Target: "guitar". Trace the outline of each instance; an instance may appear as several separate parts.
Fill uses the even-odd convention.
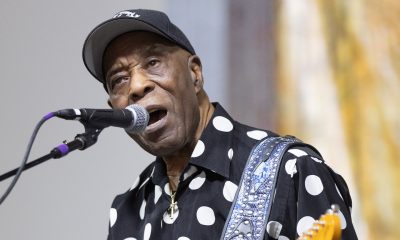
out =
[[[319,220],[316,221],[311,228],[300,236],[298,240],[341,240],[341,231],[340,218],[338,214],[339,212],[339,205],[333,204],[329,210],[327,210],[326,214],[322,215]]]

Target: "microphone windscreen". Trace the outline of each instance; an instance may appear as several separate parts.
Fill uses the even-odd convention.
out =
[[[129,133],[134,133],[132,134],[143,132],[147,126],[149,121],[149,114],[145,108],[141,106],[136,104],[132,104],[125,108],[133,113],[133,120],[131,125],[130,127],[124,129]]]

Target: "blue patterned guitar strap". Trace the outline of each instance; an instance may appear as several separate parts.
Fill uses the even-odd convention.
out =
[[[273,199],[276,182],[280,164],[284,153],[291,147],[298,144],[305,145],[299,140],[293,137],[290,136],[286,137],[269,137],[262,140],[253,148],[250,154],[241,178],[240,184],[237,191],[221,236],[221,240],[237,240],[241,239],[254,240],[259,240],[263,239]]]

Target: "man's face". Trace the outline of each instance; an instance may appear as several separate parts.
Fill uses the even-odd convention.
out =
[[[199,59],[186,51],[157,35],[149,32],[131,32],[116,38],[107,48],[103,60],[103,68],[109,94],[109,103],[114,108],[124,108],[132,104],[138,104],[146,108],[150,115],[149,124],[143,133],[129,135],[144,149],[155,156],[167,156],[175,154],[184,148],[194,143],[195,133],[199,123],[199,110],[197,94],[201,89],[195,80],[201,75],[201,67]]]

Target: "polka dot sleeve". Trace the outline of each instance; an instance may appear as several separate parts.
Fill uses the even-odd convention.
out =
[[[351,204],[351,199],[344,181],[341,176],[335,173],[326,165],[324,161],[316,157],[316,154],[305,148],[299,148],[297,149],[290,149],[285,155],[281,166],[280,175],[277,186],[279,193],[274,202],[275,209],[271,212],[270,225],[267,229],[269,236],[265,239],[294,239],[310,228],[315,221],[330,208],[331,204],[337,204],[341,207],[339,214],[341,219],[342,239],[357,239],[352,223],[350,214]],[[275,202],[281,201],[279,204]],[[281,208],[285,208],[284,212]],[[279,213],[276,209],[280,209]],[[282,204],[283,201],[287,203]]]

